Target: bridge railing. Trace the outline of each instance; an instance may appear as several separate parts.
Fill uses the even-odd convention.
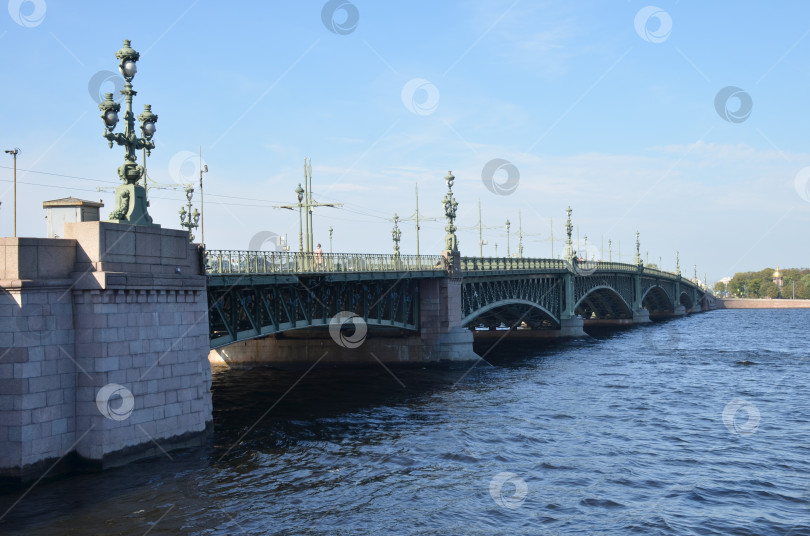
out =
[[[494,271],[517,270],[567,270],[576,271],[570,263],[560,259],[507,257],[503,258],[483,257],[461,257],[461,269],[465,271]],[[577,266],[581,271],[594,272],[602,271],[607,272],[627,272],[634,273],[638,272],[638,266],[634,264],[604,261],[594,261],[578,260]],[[677,275],[673,273],[646,267],[642,271],[646,274],[671,279],[676,279]]]
[[[568,267],[565,261],[557,259],[505,257],[506,258],[485,257],[462,257],[460,263],[462,271],[492,271],[515,270],[564,270]]]
[[[444,259],[439,255],[427,255],[361,254],[335,253],[331,254],[267,251],[225,250],[208,250],[205,255],[206,271],[209,275],[230,274],[258,274],[374,272],[429,271],[446,271]]]

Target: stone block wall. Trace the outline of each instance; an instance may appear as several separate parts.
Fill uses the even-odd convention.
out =
[[[0,238],[0,476],[20,481],[39,477],[56,462],[79,462],[103,467],[201,442],[212,419],[206,285],[198,252],[184,231],[123,225],[105,222],[65,224],[66,239]]]
[[[0,468],[12,469],[11,474],[24,467],[38,468],[43,460],[57,458],[71,449],[75,441],[75,414],[76,368],[73,360],[74,336],[72,328],[72,312],[71,297],[67,286],[44,287],[22,286],[0,289],[0,446]]]
[[[123,460],[107,460],[109,455],[121,452],[126,460],[128,451],[147,442],[168,440],[172,443],[203,432],[211,418],[211,371],[206,359],[208,343],[208,318],[204,290],[105,289],[73,292],[77,364],[87,373],[77,375],[76,417],[78,430],[89,431],[86,439],[77,444],[76,453],[89,460],[100,460],[102,465],[119,463]],[[112,384],[119,385],[131,393],[134,404],[129,414],[120,420],[103,414],[99,408],[97,399],[100,388]],[[114,412],[123,402],[120,392],[107,402]]]

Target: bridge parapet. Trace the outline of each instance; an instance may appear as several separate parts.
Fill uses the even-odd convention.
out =
[[[243,274],[322,273],[382,272],[435,271],[446,271],[446,263],[441,255],[356,254],[352,253],[311,253],[268,251],[224,250],[208,250],[206,254],[206,273],[210,275]]]

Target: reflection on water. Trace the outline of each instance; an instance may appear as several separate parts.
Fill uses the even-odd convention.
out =
[[[97,474],[80,475],[35,486],[0,522],[0,533],[35,535],[134,534],[544,534],[593,533],[606,534],[810,534],[810,399],[807,386],[810,351],[804,341],[810,311],[767,311],[723,311],[546,346],[498,347],[475,370],[394,369],[395,378],[381,368],[337,369],[319,365],[301,379],[302,371],[216,370],[214,374],[214,429],[209,446]],[[23,495],[17,492],[0,496],[0,515]]]

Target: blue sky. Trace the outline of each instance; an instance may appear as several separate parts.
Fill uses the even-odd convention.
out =
[[[333,32],[323,21],[324,2],[139,2],[135,4],[12,0],[0,18],[0,70],[4,97],[0,106],[0,145],[21,148],[18,194],[18,235],[43,236],[46,228],[41,201],[68,196],[105,200],[104,216],[112,209],[115,194],[95,188],[115,185],[124,150],[107,148],[97,104],[88,87],[98,72],[118,70],[114,54],[126,37],[142,55],[134,82],[136,114],[149,102],[159,117],[155,148],[147,164],[152,179],[168,185],[196,179],[195,154],[199,145],[210,171],[205,178],[206,241],[209,248],[244,249],[261,230],[284,234],[297,248],[298,214],[270,207],[293,202],[305,156],[312,159],[315,198],[345,203],[344,209],[316,209],[314,238],[328,248],[328,226],[334,227],[334,251],[391,252],[392,214],[407,218],[414,213],[414,186],[418,183],[423,216],[420,247],[422,253],[440,253],[444,232],[440,203],[447,170],[455,172],[462,254],[478,254],[478,199],[483,205],[485,255],[506,254],[506,218],[512,222],[511,252],[516,251],[518,212],[522,215],[525,256],[551,256],[553,230],[555,256],[563,251],[565,206],[574,208],[575,235],[600,249],[613,241],[613,258],[631,262],[635,230],[641,232],[642,256],[673,270],[677,249],[684,273],[706,273],[710,282],[737,271],[810,265],[804,231],[810,227],[810,154],[806,112],[810,65],[810,6],[796,2],[773,5],[750,2],[656,2],[598,2],[475,1],[406,3],[351,1],[359,17],[354,26],[343,9],[335,10]],[[483,167],[496,157],[513,163],[521,178],[511,195],[493,195],[481,180]],[[182,190],[152,190],[150,214],[162,226],[178,228]],[[714,100],[728,86],[741,88],[753,105],[736,123],[722,118]],[[11,236],[11,158],[4,154],[0,169],[0,234]],[[402,253],[415,251],[413,221],[402,222]],[[732,96],[721,109],[736,113],[741,101]],[[113,91],[110,81],[93,92]]]

